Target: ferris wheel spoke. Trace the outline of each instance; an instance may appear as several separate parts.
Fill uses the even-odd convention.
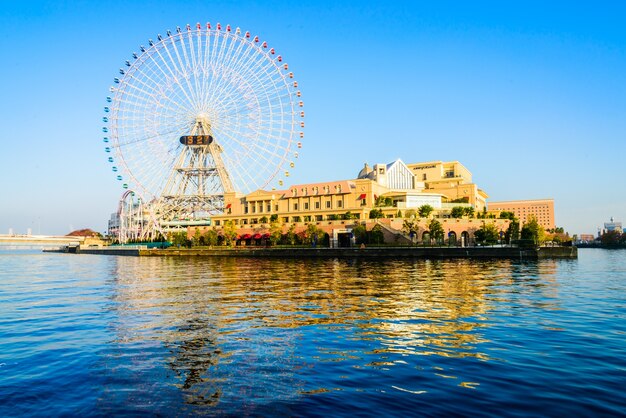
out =
[[[161,37],[134,60],[113,91],[108,111],[110,146],[106,148],[114,156],[113,160],[123,175],[119,176],[143,197],[144,213],[136,210],[137,204],[130,197],[123,208],[124,228],[128,237],[139,236],[139,218],[147,229],[161,228],[159,223],[174,216],[193,216],[194,211],[213,214],[220,212],[225,191],[249,192],[254,188],[264,188],[277,178],[288,176],[288,166],[293,166],[293,158],[297,158],[296,145],[300,147],[303,110],[299,92],[291,74],[278,56],[256,37],[247,37],[237,30],[223,29],[218,24],[215,29],[191,28]],[[197,131],[203,128],[212,135],[217,146],[192,147],[182,144],[179,138]],[[208,173],[213,171],[213,175],[191,173]]]
[[[178,74],[171,69],[168,61],[164,59],[158,48],[154,48],[161,61],[167,69],[167,70],[171,77],[171,81],[181,87],[181,91],[187,100],[189,105],[193,105],[194,102],[182,85],[180,81],[180,77],[186,78],[184,73],[182,74]],[[166,73],[156,60],[154,56],[150,54],[150,59],[159,70],[164,74]]]
[[[170,44],[172,45],[177,59],[178,65],[176,64],[169,51],[169,47],[167,50],[169,56],[171,60],[177,67],[180,73],[186,74],[187,70],[187,64],[183,63],[179,52],[177,42],[173,42],[177,39],[180,40],[182,48],[181,48],[184,54],[185,62],[188,62],[185,45],[184,44],[184,38],[182,34],[179,34],[175,40]],[[193,89],[189,81],[188,77],[185,77],[186,84],[192,95],[193,93]],[[191,103],[196,103],[194,97],[194,102]]]

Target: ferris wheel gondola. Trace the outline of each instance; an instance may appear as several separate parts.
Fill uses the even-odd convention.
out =
[[[223,211],[224,194],[235,192],[244,193],[280,185],[295,163],[304,133],[304,106],[298,84],[283,57],[256,36],[218,23],[213,29],[210,24],[190,26],[166,32],[167,36],[157,35],[156,41],[151,40],[128,60],[115,78],[106,101],[103,132],[106,152],[113,154],[111,163],[119,169],[118,179],[141,195],[144,202],[151,202],[161,218],[205,216]],[[208,143],[184,142],[180,138],[209,136],[213,139]]]

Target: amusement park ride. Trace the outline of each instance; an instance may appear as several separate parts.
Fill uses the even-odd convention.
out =
[[[304,120],[303,104],[297,82],[281,56],[257,37],[218,23],[215,27],[198,24],[157,36],[157,41],[150,40],[119,70],[105,108],[103,138],[112,168],[125,190],[118,207],[118,238],[121,243],[131,240],[148,240],[167,233],[173,227],[210,224],[210,217],[224,211],[224,194],[234,192],[244,193],[284,184],[280,175],[289,176],[287,166],[294,167],[303,136]]]

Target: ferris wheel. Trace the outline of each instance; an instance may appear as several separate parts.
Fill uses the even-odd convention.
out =
[[[152,204],[152,214],[163,219],[175,217],[195,218],[223,212],[224,208],[224,195],[231,192],[248,193],[255,190],[281,186],[295,164],[304,134],[304,106],[298,84],[288,65],[276,51],[258,37],[218,23],[213,27],[209,24],[177,28],[139,48],[119,71],[104,109],[103,126],[105,147],[113,171],[125,189],[135,190],[142,198],[145,205]]]

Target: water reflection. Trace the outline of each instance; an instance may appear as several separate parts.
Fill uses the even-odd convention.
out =
[[[441,358],[473,358],[489,362],[490,354],[480,346],[489,341],[483,332],[491,325],[490,314],[497,303],[498,308],[540,304],[545,308],[557,309],[551,301],[558,293],[555,262],[519,263],[510,260],[477,262],[401,260],[389,261],[214,259],[208,258],[156,258],[117,258],[115,262],[113,305],[118,314],[114,327],[118,345],[138,344],[148,354],[141,360],[151,364],[162,359],[168,378],[182,396],[181,402],[190,405],[221,406],[226,412],[229,403],[237,403],[249,412],[258,407],[258,399],[286,400],[300,395],[336,390],[348,380],[362,379],[363,375],[349,370],[380,369],[409,365],[415,374],[423,365],[423,356],[437,356]],[[323,364],[338,375],[317,383],[312,373]],[[440,378],[450,378],[446,370],[433,368]],[[519,289],[520,299],[515,301],[511,287]],[[472,387],[473,382],[461,382],[460,386]]]

